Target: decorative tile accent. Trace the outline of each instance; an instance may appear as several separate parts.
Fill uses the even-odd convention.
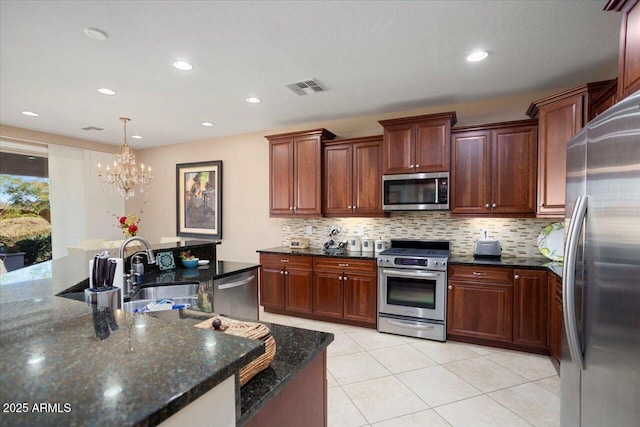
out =
[[[290,238],[303,237],[309,238],[311,247],[321,248],[332,226],[342,227],[341,239],[351,235],[360,235],[360,227],[363,226],[365,231],[364,236],[374,239],[409,239],[450,240],[452,253],[456,255],[473,255],[475,241],[480,237],[482,229],[488,229],[490,238],[500,240],[504,257],[523,257],[544,258],[537,249],[537,238],[543,228],[556,221],[552,219],[518,218],[452,218],[449,212],[403,212],[393,213],[387,218],[350,218],[284,219],[282,223],[282,245],[288,245]],[[306,235],[306,226],[313,226],[313,235]]]

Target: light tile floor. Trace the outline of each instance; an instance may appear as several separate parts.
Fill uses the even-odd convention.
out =
[[[559,378],[548,357],[488,347],[452,342],[443,343],[379,333],[374,330],[267,313],[260,311],[260,320],[334,333],[336,339],[328,348],[328,427],[429,427],[452,426],[456,427],[495,426],[503,427],[530,426],[559,426]]]

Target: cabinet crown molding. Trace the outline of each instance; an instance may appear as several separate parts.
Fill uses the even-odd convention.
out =
[[[379,122],[382,126],[386,126],[396,124],[407,123],[411,123],[429,120],[441,120],[443,119],[450,120],[452,127],[457,121],[456,111],[446,112],[427,115],[416,116],[399,118],[394,119],[380,120]]]
[[[585,84],[572,88],[532,102],[526,112],[526,115],[532,118],[536,117],[538,113],[539,107],[547,105],[558,101],[559,100],[581,94],[586,93],[595,93],[600,91],[612,82],[612,80],[605,80]]]
[[[340,139],[335,139],[329,142],[325,143],[325,146],[337,145],[338,144],[356,143],[371,142],[375,142],[382,141],[384,135],[376,135],[374,136],[369,136],[359,137]]]
[[[297,136],[309,136],[320,135],[322,139],[326,140],[330,140],[335,139],[336,135],[328,130],[323,128],[319,128],[319,129],[300,131],[291,132],[279,134],[265,136],[266,139],[270,140],[283,138]]]
[[[512,127],[527,126],[537,126],[539,120],[535,119],[526,119],[524,120],[510,121],[485,124],[471,125],[453,128],[451,129],[452,134],[458,132],[463,132],[479,130],[488,130],[492,129],[503,128],[506,126]]]

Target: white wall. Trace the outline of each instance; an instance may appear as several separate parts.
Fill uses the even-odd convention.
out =
[[[97,161],[105,165],[113,161],[114,155],[86,150],[55,146],[49,146],[49,169],[53,259],[67,255],[66,246],[77,246],[81,240],[100,238],[115,240],[123,238],[121,231],[117,228],[115,215],[122,215],[124,211],[124,200],[116,194],[110,194],[97,177]]]

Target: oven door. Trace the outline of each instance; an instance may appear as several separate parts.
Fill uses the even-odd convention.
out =
[[[439,321],[445,321],[446,299],[445,295],[446,281],[446,271],[433,271],[387,268],[379,268],[379,312],[383,313],[422,319],[429,319]]]

